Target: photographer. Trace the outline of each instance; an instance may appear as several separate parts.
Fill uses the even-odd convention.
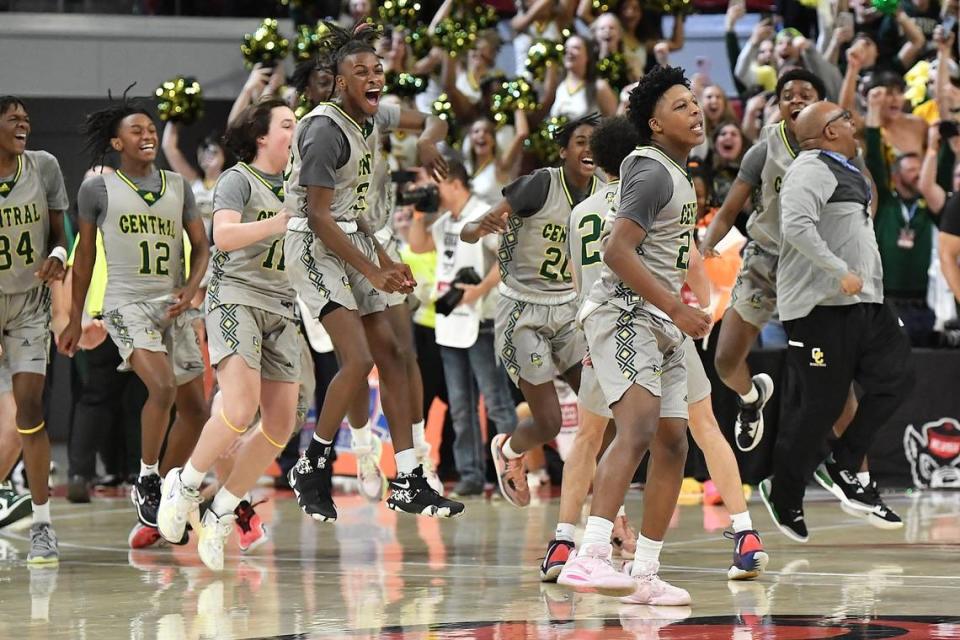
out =
[[[453,492],[455,496],[479,495],[483,492],[485,463],[484,448],[477,411],[477,388],[483,394],[489,422],[499,433],[511,433],[516,425],[516,416],[505,372],[496,361],[494,347],[494,319],[497,293],[495,288],[500,279],[497,263],[498,236],[490,235],[482,243],[470,244],[460,241],[459,234],[464,224],[486,213],[490,206],[471,192],[465,167],[458,159],[447,158],[449,169],[447,178],[438,184],[417,188],[418,200],[408,239],[411,250],[417,254],[437,250],[435,301],[437,310],[436,337],[441,352],[455,433],[454,456],[460,479]],[[439,210],[443,212],[429,225],[428,218],[432,203],[430,194],[434,189],[439,199]]]

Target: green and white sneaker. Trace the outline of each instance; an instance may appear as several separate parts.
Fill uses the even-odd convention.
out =
[[[32,524],[30,531],[30,550],[27,557],[27,561],[28,565],[50,565],[59,563],[59,555],[56,535],[50,523],[42,522]]]
[[[10,482],[0,483],[0,529],[24,519],[32,514],[32,508],[31,495],[28,493],[18,493]]]

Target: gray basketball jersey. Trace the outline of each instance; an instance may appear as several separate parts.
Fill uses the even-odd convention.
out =
[[[566,298],[575,293],[570,272],[567,241],[568,225],[573,206],[573,200],[561,168],[549,168],[550,182],[546,200],[540,210],[525,218],[515,213],[509,215],[507,222],[508,228],[501,236],[498,258],[502,282],[501,292],[510,297],[526,297],[533,301],[549,303],[543,296]],[[603,183],[593,176],[588,193],[592,196]]]
[[[750,238],[765,251],[774,255],[779,255],[780,233],[780,211],[779,198],[782,181],[788,167],[797,154],[788,141],[785,122],[765,126],[761,133],[761,138],[766,144],[766,158],[761,174],[761,192],[760,205],[748,220],[747,229]]]
[[[284,253],[284,234],[278,234],[255,243],[229,252],[216,249],[212,259],[212,274],[208,286],[206,303],[209,310],[224,304],[238,304],[258,308],[293,319],[295,293],[291,287],[285,270]],[[218,186],[229,172],[243,176],[249,185],[250,195],[241,213],[241,223],[250,223],[274,217],[283,206],[283,190],[275,188],[252,168],[241,162],[224,172],[218,182]]]
[[[298,141],[301,130],[312,118],[327,116],[342,129],[349,145],[349,158],[344,166],[337,169],[331,212],[337,222],[352,222],[368,210],[374,160],[379,146],[379,129],[370,123],[359,124],[334,103],[321,103],[298,122],[291,150],[291,158],[285,181],[285,205],[295,217],[306,217],[306,189],[299,184],[302,162]]]
[[[678,294],[686,276],[697,213],[696,193],[686,171],[659,149],[651,146],[643,146],[636,149],[627,157],[640,156],[655,160],[664,166],[673,182],[673,192],[671,198],[658,214],[642,243],[635,249],[657,281],[669,291]],[[589,294],[590,300],[598,304],[608,301],[626,310],[630,310],[642,302],[642,298],[631,289],[604,263],[601,278]],[[604,232],[605,237],[611,232],[619,207],[622,195],[619,189],[608,214]]]
[[[98,223],[102,233],[107,265],[107,285],[102,309],[109,311],[130,303],[161,299],[171,294],[184,280],[183,251],[184,181],[175,174],[161,170],[161,188],[159,193],[142,191],[119,171],[102,175],[107,194],[107,206]]]
[[[391,180],[389,163],[386,154],[381,152],[376,155],[369,191],[368,206],[363,218],[368,222],[371,231],[375,233],[391,223],[391,215],[394,211],[396,188]]]
[[[36,277],[35,273],[48,255],[49,219],[47,198],[35,151],[28,150],[18,157],[17,168],[12,179],[0,184],[0,291],[4,294],[22,293],[43,285],[42,281]]]
[[[601,275],[602,271],[601,240],[608,211],[612,205],[619,187],[619,179],[606,184],[594,194],[577,205],[572,211],[569,226],[569,253],[572,266],[574,280],[577,285],[580,303],[585,298]]]

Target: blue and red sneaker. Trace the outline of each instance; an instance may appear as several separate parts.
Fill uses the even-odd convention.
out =
[[[769,561],[769,555],[764,551],[762,541],[757,531],[753,530],[744,530],[746,531],[732,533],[728,531],[724,532],[724,536],[734,541],[733,563],[728,571],[728,580],[749,580],[758,577],[765,569]]]
[[[548,545],[547,552],[540,567],[540,576],[542,582],[556,582],[571,553],[575,548],[574,543],[563,540],[551,540]]]

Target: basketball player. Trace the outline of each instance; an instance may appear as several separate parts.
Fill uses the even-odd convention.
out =
[[[103,306],[106,329],[118,348],[124,367],[131,367],[147,388],[148,396],[141,413],[141,468],[131,496],[141,523],[155,529],[161,482],[159,454],[167,431],[171,410],[176,402],[179,418],[168,438],[164,464],[182,464],[193,449],[208,415],[203,392],[203,361],[195,330],[181,315],[189,309],[204,274],[210,254],[202,220],[188,182],[178,174],[155,168],[158,142],[157,128],[148,112],[125,101],[87,115],[84,127],[87,145],[98,165],[109,150],[120,153],[120,168],[114,173],[95,176],[82,183],[78,197],[79,237],[74,260],[71,317],[59,340],[59,351],[71,356],[76,352],[81,334],[81,319],[95,261],[97,229],[101,229],[108,276]],[[186,279],[183,264],[184,232],[190,243],[190,273]]]
[[[588,141],[600,117],[595,113],[566,124],[557,136],[562,162],[561,167],[539,169],[514,181],[504,189],[504,199],[480,219],[465,225],[459,234],[463,241],[474,243],[489,233],[501,233],[499,256],[501,280],[495,327],[497,352],[513,382],[519,386],[531,410],[533,420],[522,422],[512,435],[498,434],[491,441],[491,451],[502,494],[513,506],[524,507],[531,501],[523,460],[525,452],[551,441],[558,433],[562,424],[561,409],[553,381],[558,372],[576,392],[580,385],[581,362],[586,350],[583,335],[576,327],[577,295],[569,273],[567,242],[568,225],[572,209],[603,186],[603,182],[594,175],[595,165]]]
[[[32,511],[30,493],[18,493],[9,477],[21,454],[21,438],[16,428],[16,404],[13,397],[11,373],[4,360],[0,345],[0,529],[10,525],[31,515]]]
[[[288,215],[283,208],[283,174],[296,121],[292,110],[282,100],[270,99],[248,107],[228,130],[225,139],[228,147],[242,161],[220,176],[215,190],[213,231],[216,248],[206,302],[206,320],[211,362],[216,368],[221,397],[220,410],[209,419],[193,454],[183,468],[173,468],[164,479],[157,527],[169,542],[182,540],[187,522],[200,503],[199,485],[218,459],[247,429],[260,410],[261,418],[255,434],[242,443],[229,476],[221,480],[221,486],[200,524],[198,550],[201,560],[214,572],[223,569],[223,545],[233,529],[236,508],[269,464],[286,445],[295,423],[300,372],[298,328],[295,319],[295,295],[286,276],[283,243]]]
[[[657,575],[662,541],[678,497],[686,454],[687,380],[683,344],[687,335],[698,339],[709,333],[710,316],[683,303],[679,294],[692,256],[697,252],[693,237],[696,214],[696,193],[685,169],[689,152],[704,140],[703,114],[681,69],[659,66],[642,78],[630,95],[628,116],[638,131],[642,145],[630,154],[620,167],[621,186],[608,215],[609,233],[604,245],[602,274],[588,295],[580,314],[599,386],[615,417],[618,432],[599,463],[594,480],[594,496],[581,547],[562,570],[557,583],[574,589],[623,596],[625,604],[684,605],[691,601],[688,593],[661,580]],[[615,518],[637,466],[648,449],[652,453],[645,494],[645,515],[629,575],[616,571],[611,564],[610,538]]]
[[[43,417],[43,391],[49,351],[50,293],[46,283],[64,278],[66,260],[65,237],[62,214],[68,205],[64,182],[57,160],[47,152],[25,150],[31,129],[30,118],[23,102],[16,97],[4,96],[0,98],[0,348],[9,371],[16,410],[15,427],[20,436],[25,467],[32,495],[33,523],[30,530],[30,550],[27,557],[28,564],[55,564],[59,558],[57,539],[51,524],[48,484],[50,465],[50,446]]]
[[[363,25],[353,34],[331,23],[327,43],[335,53],[337,101],[320,105],[299,121],[292,145],[291,164],[285,185],[286,205],[292,216],[284,244],[291,283],[312,315],[320,319],[335,345],[341,368],[330,383],[311,444],[288,476],[302,510],[319,521],[334,521],[337,514],[331,494],[333,439],[355,396],[367,388],[367,377],[375,361],[381,380],[381,398],[394,443],[398,473],[388,505],[391,509],[437,517],[453,517],[463,512],[463,504],[444,499],[427,482],[414,450],[409,406],[410,388],[396,335],[384,315],[384,293],[411,292],[415,283],[408,267],[389,258],[361,217],[367,208],[375,157],[379,150],[379,121],[388,129],[403,125],[398,110],[379,110],[384,80],[383,66],[374,49],[377,31]],[[427,167],[443,169],[438,151],[421,146],[421,160]]]
[[[746,359],[761,330],[776,311],[776,275],[780,236],[779,195],[782,180],[788,166],[800,151],[794,131],[796,118],[803,108],[825,98],[825,88],[820,78],[805,69],[792,69],[781,76],[776,87],[781,121],[764,127],[756,144],[747,151],[738,174],[723,204],[711,223],[703,241],[703,254],[708,258],[716,256],[715,246],[725,237],[755,190],[759,188],[760,200],[747,225],[750,240],[744,250],[743,264],[732,293],[730,306],[724,314],[716,350],[716,369],[723,382],[738,394],[739,411],[735,424],[735,440],[738,448],[748,453],[761,442],[764,426],[762,411],[774,391],[773,380],[765,372],[752,377]]]

